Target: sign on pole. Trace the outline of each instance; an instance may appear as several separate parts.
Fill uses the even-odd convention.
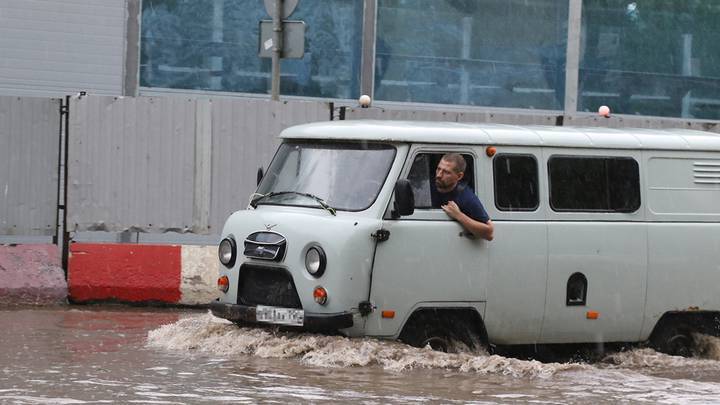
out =
[[[284,0],[282,3],[282,8],[281,12],[280,19],[287,19],[294,11],[297,5],[299,0]],[[267,12],[270,16],[274,16],[275,4],[275,0],[264,0],[264,4]]]
[[[271,34],[270,38],[264,38],[260,35],[260,50],[266,49],[271,52],[272,64],[271,87],[271,98],[274,102],[279,100],[280,86],[280,60],[286,52],[284,50],[286,46],[284,43],[285,39],[285,25],[282,21],[290,16],[298,4],[299,0],[263,0],[268,14],[272,17]],[[302,29],[303,49],[304,47],[304,24]]]
[[[305,33],[305,25],[304,21],[286,20],[282,22],[282,41],[281,58],[304,58]],[[259,53],[259,57],[264,58],[271,58],[273,55],[273,22],[270,20],[260,20]]]

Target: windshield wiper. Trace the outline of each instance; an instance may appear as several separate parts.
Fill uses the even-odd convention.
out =
[[[251,198],[250,204],[254,209],[258,205],[259,201],[266,198],[280,195],[291,194],[298,195],[310,198],[316,201],[321,207],[329,212],[336,217],[336,210],[332,207],[327,204],[324,200],[319,197],[309,193],[305,193],[294,191],[280,191],[278,192],[271,192],[266,194],[262,194],[256,193]]]

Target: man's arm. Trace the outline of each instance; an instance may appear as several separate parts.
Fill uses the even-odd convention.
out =
[[[489,241],[493,240],[494,227],[492,221],[488,219],[487,224],[473,219],[462,212],[454,201],[451,201],[441,207],[446,214],[457,221],[467,230],[477,237],[482,238]]]

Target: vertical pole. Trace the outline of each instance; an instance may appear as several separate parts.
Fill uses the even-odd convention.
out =
[[[692,49],[693,35],[689,33],[681,35],[682,41],[682,76],[692,76]],[[691,100],[691,90],[688,90],[682,98],[681,103],[681,117],[686,118],[692,118],[690,111],[692,105]]]
[[[468,66],[471,54],[472,31],[473,21],[472,16],[464,16],[461,21],[462,32],[461,53],[462,66],[459,86],[460,104],[469,104],[470,88],[470,80]]]
[[[566,115],[572,115],[577,112],[579,84],[579,63],[581,47],[582,4],[583,0],[569,0],[567,40],[566,59],[566,73],[565,88],[564,109]]]
[[[57,176],[57,190],[55,228],[55,233],[53,237],[53,243],[61,247],[60,233],[62,232],[60,219],[61,211],[65,209],[62,194],[63,181],[61,181],[63,177],[63,160],[64,130],[63,125],[66,112],[66,106],[62,97],[59,101],[59,112],[58,135],[58,147]]]
[[[123,96],[137,97],[138,93],[139,66],[140,16],[140,0],[128,0],[126,4],[127,8],[126,34],[125,67],[123,86]]]
[[[377,27],[377,0],[365,0],[364,4],[363,23],[362,46],[361,69],[361,76],[360,80],[361,94],[369,95],[374,100],[374,91],[375,57],[376,44],[375,40]]]
[[[281,19],[283,0],[275,0],[274,4],[273,23],[273,44],[272,67],[271,94],[271,98],[274,102],[279,100],[280,76],[280,60],[282,49],[282,24]]]
[[[215,45],[224,43],[224,0],[214,0],[213,5],[212,34],[212,41]],[[209,59],[210,71],[208,81],[209,88],[213,90],[222,90],[223,57],[214,53]]]
[[[70,96],[65,96],[65,105],[64,126],[65,130],[64,135],[64,146],[62,151],[63,157],[63,194],[62,199],[63,203],[62,234],[62,253],[61,262],[67,279],[69,268],[68,269],[69,254],[70,234],[68,230],[67,214],[68,210],[68,183],[69,173],[68,166],[69,158],[68,154],[69,150]]]

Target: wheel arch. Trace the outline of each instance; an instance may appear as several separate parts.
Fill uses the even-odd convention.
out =
[[[400,332],[397,338],[402,341],[409,344],[417,343],[413,335],[417,335],[421,330],[431,330],[438,328],[445,330],[455,335],[467,345],[467,338],[477,338],[481,347],[488,349],[489,345],[488,336],[484,321],[478,309],[473,306],[443,306],[423,305],[415,308],[404,321],[400,329]]]
[[[684,336],[688,341],[692,341],[692,333],[697,333],[715,336],[720,336],[720,311],[688,310],[683,311],[669,311],[664,313],[658,320],[648,338],[648,343],[657,350],[670,354],[674,354],[676,348],[668,341],[678,336]]]

